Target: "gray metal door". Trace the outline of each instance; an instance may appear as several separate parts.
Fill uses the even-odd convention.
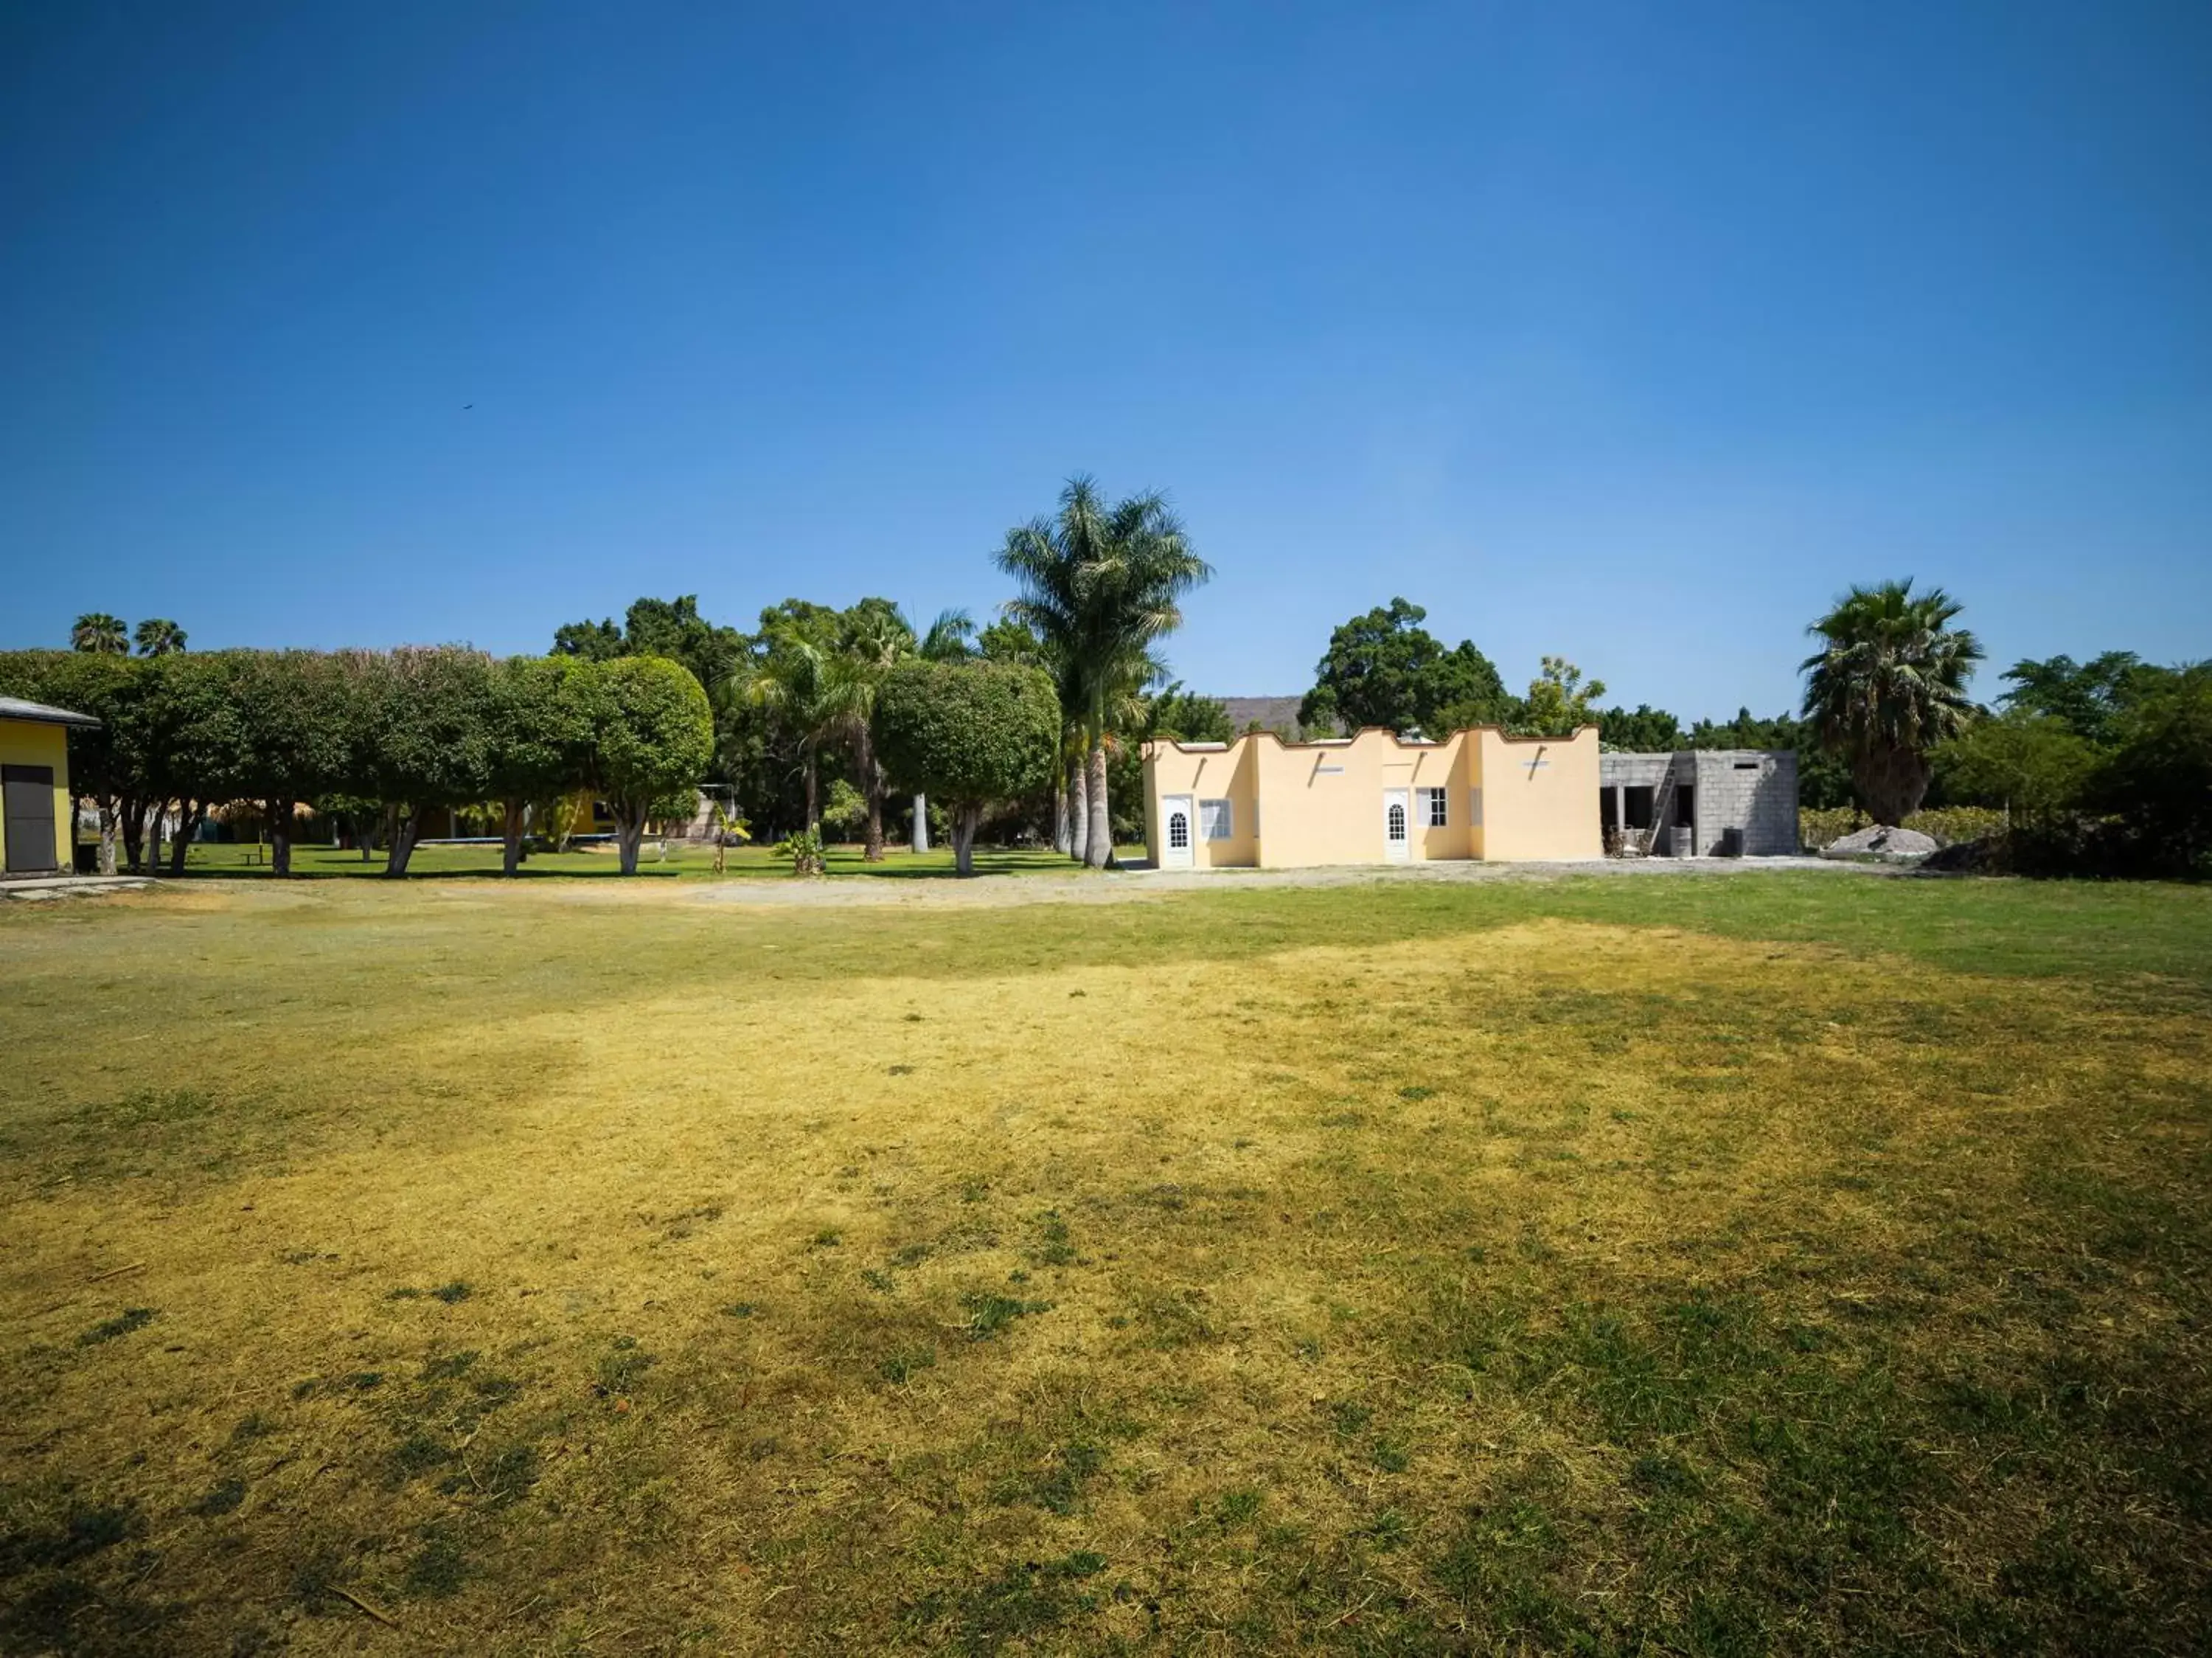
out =
[[[0,766],[0,795],[4,795],[5,870],[9,873],[42,872],[55,869],[54,777],[51,768],[20,765]]]

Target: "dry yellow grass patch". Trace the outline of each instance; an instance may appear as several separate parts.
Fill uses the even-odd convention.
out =
[[[2084,1240],[2145,1201],[2177,1202],[2204,1159],[2205,1027],[2185,1015],[2105,1006],[2069,984],[1967,978],[1824,949],[1556,920],[1353,946],[947,973],[917,936],[856,974],[824,977],[820,933],[756,931],[741,961],[624,985],[621,956],[593,953],[568,1000],[488,991],[471,952],[577,948],[499,896],[443,892],[334,943],[281,932],[317,904],[256,914],[274,954],[203,1005],[116,1025],[89,1104],[23,1112],[7,1166],[5,1491],[24,1631],[158,1651],[746,1651],[1332,1644],[1445,1649],[1658,1639],[1673,1645],[2007,1639],[2006,1596],[2076,1606],[2087,1589],[2007,1586],[2006,1570],[2089,1546],[2148,1645],[2182,1638],[2197,1615],[2146,1585],[2204,1540],[2190,1496],[2111,1429],[2086,1451],[2013,1421],[2045,1472],[1991,1457],[1985,1417],[2027,1412],[2069,1365],[2120,1385],[2165,1354],[2195,1368],[2161,1400],[2173,1434],[2202,1426],[2201,1291],[2161,1244]],[[404,964],[403,996],[318,987],[351,950]],[[661,946],[627,911],[594,918],[642,951]],[[2154,1514],[2138,1537],[2109,1504]]]

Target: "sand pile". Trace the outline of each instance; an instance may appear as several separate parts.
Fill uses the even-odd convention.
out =
[[[1907,829],[1875,825],[1841,838],[1821,850],[1821,856],[1832,857],[1873,856],[1893,858],[1921,858],[1938,850],[1938,843],[1929,835]]]

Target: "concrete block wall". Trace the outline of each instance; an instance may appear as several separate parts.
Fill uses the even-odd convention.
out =
[[[1792,751],[1706,751],[1694,752],[1698,852],[1706,856],[1720,850],[1723,830],[1733,827],[1743,830],[1743,851],[1749,856],[1790,856],[1800,851],[1796,757]]]
[[[1791,751],[1707,751],[1662,753],[1609,753],[1601,756],[1601,789],[1656,787],[1672,771],[1677,789],[1691,789],[1695,855],[1710,856],[1719,852],[1726,829],[1741,829],[1747,856],[1789,856],[1799,851],[1797,760]]]
[[[1617,787],[1655,787],[1660,783],[1677,758],[1671,753],[1602,753],[1600,758],[1601,787],[1608,789]],[[1686,773],[1678,781],[1689,781]]]

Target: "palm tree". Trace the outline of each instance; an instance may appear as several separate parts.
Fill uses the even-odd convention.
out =
[[[950,608],[941,611],[919,641],[919,655],[926,660],[940,661],[965,660],[974,655],[972,642],[976,631],[975,623],[966,609]]]
[[[139,623],[134,632],[138,654],[142,656],[156,656],[185,650],[187,634],[177,623],[167,619],[149,619]]]
[[[1089,477],[1077,476],[1062,491],[1057,518],[1038,520],[1010,531],[997,561],[1020,589],[1006,611],[1036,632],[1060,671],[1064,707],[1079,717],[1087,758],[1083,856],[1090,867],[1103,868],[1111,857],[1111,834],[1107,790],[1107,735],[1123,703],[1157,667],[1153,646],[1181,624],[1181,597],[1209,578],[1212,571],[1190,548],[1183,526],[1156,492],[1131,497],[1109,508]]]
[[[1080,670],[1079,647],[1083,628],[1078,561],[1063,548],[1059,527],[1041,517],[1027,527],[1010,532],[998,562],[1022,585],[1023,595],[1001,607],[1006,618],[1024,628],[1036,646],[1019,658],[1052,674],[1063,717],[1062,749],[1054,808],[1055,850],[1087,863],[1087,696]]]
[[[818,752],[822,743],[836,736],[843,717],[831,665],[834,652],[793,628],[780,626],[762,636],[766,651],[743,660],[721,688],[726,698],[773,714],[798,740],[804,778],[805,828],[811,830],[818,826]]]
[[[104,613],[89,613],[79,616],[70,632],[71,647],[76,651],[98,654],[129,655],[130,643],[127,625],[120,618]]]
[[[825,687],[838,726],[852,742],[867,811],[864,857],[866,862],[882,862],[884,855],[882,815],[884,781],[872,751],[872,722],[878,692],[892,666],[917,649],[915,633],[898,608],[869,602],[854,607],[840,649],[830,664]],[[952,625],[942,615],[932,629]]]
[[[1815,723],[1823,743],[1849,758],[1861,802],[1878,823],[1894,826],[1917,808],[1928,789],[1934,746],[1961,731],[1973,711],[1964,686],[1984,652],[1972,631],[1950,626],[1962,607],[1939,587],[1915,594],[1911,578],[1851,589],[1808,631],[1824,643],[1800,667],[1808,679],[1802,714]]]

